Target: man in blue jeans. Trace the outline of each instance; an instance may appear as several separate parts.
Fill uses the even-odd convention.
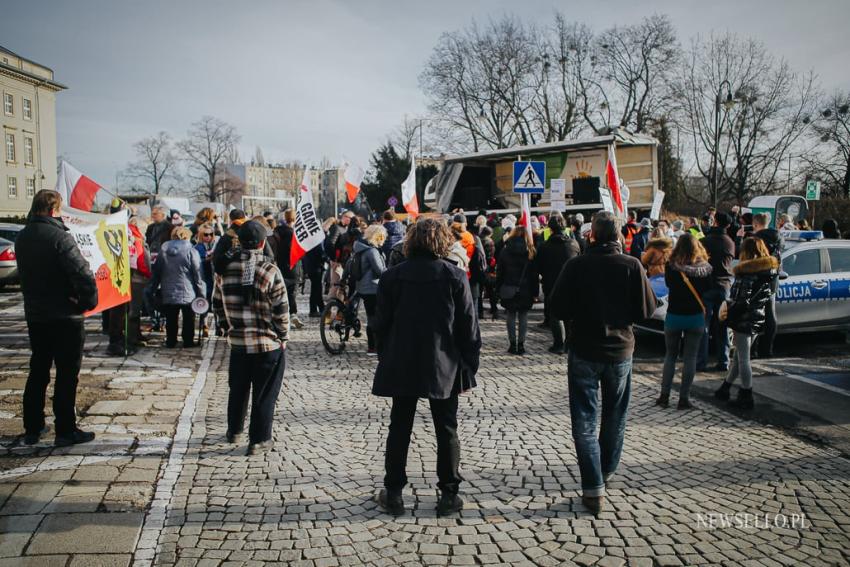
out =
[[[704,371],[707,366],[709,355],[709,335],[713,336],[717,346],[717,371],[726,372],[728,368],[730,346],[725,326],[718,324],[717,314],[723,302],[728,298],[733,278],[732,271],[732,266],[735,255],[735,244],[727,234],[727,230],[732,222],[730,215],[724,212],[716,212],[713,226],[700,242],[709,254],[709,262],[712,267],[712,282],[708,290],[704,292],[702,297],[706,310],[706,329],[702,339],[697,361],[697,370]]]
[[[583,504],[596,516],[604,507],[605,483],[615,473],[621,456],[629,401],[634,345],[633,323],[649,318],[656,308],[657,302],[640,261],[622,253],[619,219],[611,213],[600,212],[593,216],[589,245],[584,255],[569,260],[565,265],[552,290],[552,315],[568,323],[571,327],[568,366],[568,381],[572,430],[581,478]],[[601,413],[601,425],[597,438],[596,427]],[[601,411],[597,394],[601,388]]]

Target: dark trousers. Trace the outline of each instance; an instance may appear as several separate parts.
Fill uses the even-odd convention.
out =
[[[281,388],[285,365],[285,352],[282,348],[273,351],[261,353],[248,353],[231,350],[229,365],[229,391],[227,415],[228,429],[232,433],[237,434],[243,431],[250,395],[251,409],[249,428],[249,443],[259,443],[272,439],[272,429],[275,406]]]
[[[285,285],[289,307],[289,314],[292,315],[297,314],[296,289],[296,280],[285,280]]]
[[[184,346],[192,344],[193,340],[195,316],[190,304],[185,305],[164,305],[163,309],[166,319],[166,346],[175,346],[177,341],[178,319],[178,315],[182,313],[182,338]]]
[[[46,391],[50,378],[51,366],[56,363],[56,379],[54,385],[53,408],[56,435],[69,435],[76,429],[75,408],[76,393],[85,337],[84,321],[67,319],[45,322],[27,322],[32,355],[30,361],[30,369],[23,396],[23,414],[25,431],[29,434],[38,434],[45,425],[44,410]]]
[[[376,294],[363,294],[359,296],[362,299],[367,318],[367,324],[366,328],[367,336],[367,347],[374,350],[377,346],[377,342],[373,330],[373,322],[377,306],[377,298]]]
[[[309,274],[310,285],[309,308],[311,314],[320,313],[324,310],[324,306],[322,285],[323,271],[316,271]]]
[[[437,461],[438,487],[442,492],[457,493],[461,479],[459,472],[460,450],[457,432],[457,420],[458,398],[456,394],[449,398],[442,400],[429,399],[429,402],[437,439]],[[402,490],[407,483],[406,466],[408,452],[418,398],[414,397],[393,397],[385,460],[386,473],[384,483],[388,490]]]
[[[474,283],[470,282],[470,288],[473,304],[474,310],[480,319],[482,314],[481,297],[481,283]]]
[[[498,299],[495,287],[495,285],[491,283],[485,283],[484,286],[487,295],[489,299],[490,309],[491,314],[495,316],[498,312]]]

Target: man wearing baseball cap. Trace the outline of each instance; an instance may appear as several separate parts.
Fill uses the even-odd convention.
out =
[[[246,221],[238,228],[238,237],[241,250],[238,258],[228,263],[222,275],[221,285],[216,287],[213,299],[213,308],[227,336],[231,349],[229,365],[229,385],[227,442],[235,443],[242,434],[250,395],[251,411],[248,435],[249,441],[247,456],[261,453],[273,448],[272,429],[275,406],[281,386],[285,365],[285,351],[289,328],[288,300],[283,277],[275,262],[263,254],[267,230],[256,221]]]

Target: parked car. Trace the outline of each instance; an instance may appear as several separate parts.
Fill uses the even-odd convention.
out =
[[[787,245],[782,252],[782,273],[777,294],[777,321],[779,334],[839,330],[850,332],[850,240],[824,240],[821,231],[795,231],[783,233]],[[654,333],[663,333],[667,304],[667,291],[662,278],[653,278],[653,287],[659,299],[659,306],[651,318],[636,326],[641,330]]]
[[[0,223],[0,238],[3,238],[14,243],[16,240],[19,233],[24,227],[24,225],[9,223]]]
[[[0,287],[13,283],[18,283],[19,279],[13,242],[5,238],[0,238]]]

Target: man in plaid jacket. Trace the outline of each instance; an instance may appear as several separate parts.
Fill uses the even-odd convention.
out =
[[[213,298],[213,308],[230,342],[228,418],[227,440],[234,444],[242,433],[252,386],[248,455],[265,452],[273,447],[272,434],[272,422],[285,368],[285,351],[289,328],[289,313],[286,289],[282,275],[275,263],[263,255],[266,236],[266,230],[256,221],[248,221],[239,228],[238,235],[242,250],[238,258],[232,259],[223,272],[220,286],[216,286]]]

